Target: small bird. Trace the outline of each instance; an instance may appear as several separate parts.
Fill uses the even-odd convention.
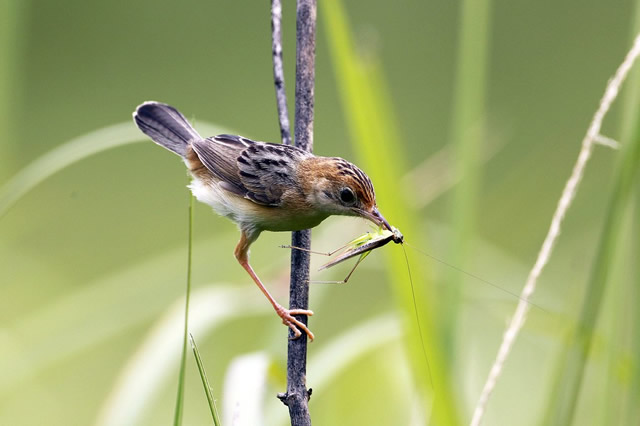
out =
[[[286,309],[273,298],[249,264],[249,247],[259,236],[262,231],[296,231],[315,227],[330,215],[342,215],[362,217],[393,232],[392,228],[377,208],[374,187],[366,174],[353,164],[341,158],[316,156],[294,146],[254,141],[240,136],[223,134],[203,139],[178,110],[166,104],[150,101],[139,105],[133,115],[134,121],[141,131],[158,144],[182,157],[193,178],[189,186],[196,199],[211,206],[215,212],[235,222],[242,233],[234,253],[236,258],[267,298],[285,325],[291,328],[296,339],[301,336],[301,329],[312,341],[315,335],[293,315],[313,315],[312,310]]]

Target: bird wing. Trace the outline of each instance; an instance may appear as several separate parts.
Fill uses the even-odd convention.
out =
[[[287,188],[297,187],[296,168],[298,162],[310,155],[301,149],[288,145],[259,142],[254,142],[241,152],[237,160],[239,175],[243,185],[248,191],[245,197],[257,203],[274,206],[280,205],[282,195]]]
[[[193,141],[191,145],[200,160],[209,171],[220,180],[222,186],[229,191],[244,196],[247,191],[240,179],[239,172],[236,160],[242,151],[247,148],[252,141],[238,136],[226,135],[220,135],[203,139]]]
[[[298,161],[310,155],[303,150],[287,145],[258,142],[238,136],[230,135],[219,135],[202,140],[194,141],[192,145],[194,150],[206,168],[219,178],[224,189],[242,196],[258,204],[270,206],[280,206],[282,195],[286,189],[295,183],[295,167]]]

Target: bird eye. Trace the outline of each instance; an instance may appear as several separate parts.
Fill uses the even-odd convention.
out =
[[[346,205],[350,205],[354,203],[355,203],[356,198],[354,193],[350,188],[346,187],[340,190],[340,200]]]

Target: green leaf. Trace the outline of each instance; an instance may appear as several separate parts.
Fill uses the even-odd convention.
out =
[[[189,334],[192,347],[195,358],[202,382],[209,406],[212,418],[215,426],[220,426],[221,424],[217,410],[216,404],[211,391],[211,387],[208,380],[197,346],[193,337],[191,334]]]
[[[184,329],[181,358],[180,362],[178,386],[175,412],[174,415],[174,426],[182,425],[185,378],[187,342],[188,329],[189,307],[191,289],[192,267],[193,224],[193,195],[190,195],[188,222],[188,239],[187,262],[186,292],[185,299]]]
[[[370,56],[365,61],[355,47],[342,3],[338,0],[328,0],[320,3],[321,20],[325,25],[336,79],[352,142],[360,163],[371,178],[375,186],[379,208],[390,222],[401,230],[407,240],[420,240],[422,234],[417,214],[405,200],[412,194],[412,188],[399,185],[407,168],[405,159],[403,139],[393,117],[390,97],[379,66]],[[411,265],[415,285],[419,319],[422,323],[422,337],[414,309],[414,300],[407,272],[407,264],[400,247],[393,250],[386,250],[388,260],[387,269],[397,304],[406,313],[404,317],[409,351],[418,388],[423,395],[425,411],[431,404],[435,423],[439,425],[454,425],[459,423],[457,405],[451,385],[451,376],[440,348],[442,341],[438,333],[437,318],[433,302],[438,299],[434,288],[418,263]],[[435,397],[432,406],[427,395],[432,382]],[[429,366],[425,361],[421,341],[426,345]]]

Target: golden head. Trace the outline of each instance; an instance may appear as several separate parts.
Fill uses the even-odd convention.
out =
[[[303,188],[308,202],[315,208],[331,215],[359,216],[367,219],[379,226],[384,227],[391,231],[391,226],[380,213],[377,208],[374,187],[369,177],[355,165],[341,158],[335,157],[313,157],[304,161],[300,171],[303,175],[301,181],[306,183]]]

